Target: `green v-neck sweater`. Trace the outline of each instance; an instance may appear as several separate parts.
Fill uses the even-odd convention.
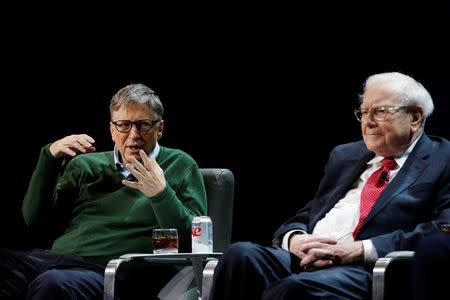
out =
[[[51,248],[53,252],[77,256],[104,266],[110,260],[126,253],[152,253],[152,228],[178,228],[180,247],[180,251],[190,251],[190,241],[191,223],[194,216],[205,215],[207,211],[206,194],[202,176],[195,161],[184,151],[161,147],[156,161],[164,171],[167,184],[165,190],[153,197],[149,197],[138,190],[127,187],[121,183],[122,175],[116,170],[113,151],[84,154],[79,155],[69,161],[63,170],[63,160],[53,158],[47,145],[42,150],[23,202],[22,209],[25,221],[30,226],[38,226],[46,222],[55,222],[63,218],[65,231],[54,242]]]

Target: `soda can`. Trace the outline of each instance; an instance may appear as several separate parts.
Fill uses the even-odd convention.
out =
[[[209,216],[199,216],[193,218],[192,223],[192,253],[213,253],[213,228],[212,222]]]

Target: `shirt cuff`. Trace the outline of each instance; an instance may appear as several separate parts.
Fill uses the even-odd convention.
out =
[[[289,240],[292,234],[296,233],[305,234],[306,232],[302,230],[296,229],[297,230],[292,230],[287,232],[283,237],[281,246],[283,250],[289,251]]]
[[[364,256],[364,262],[367,263],[374,263],[376,262],[378,258],[378,254],[371,240],[369,239],[367,240],[363,240]]]

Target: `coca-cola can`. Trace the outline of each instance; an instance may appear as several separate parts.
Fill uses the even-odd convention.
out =
[[[213,253],[213,228],[212,222],[209,216],[199,216],[193,218],[192,223],[192,253]]]

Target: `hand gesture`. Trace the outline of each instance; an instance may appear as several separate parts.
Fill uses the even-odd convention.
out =
[[[337,242],[336,240],[304,234],[292,237],[291,242],[290,251],[292,252],[301,258],[300,266],[305,270],[312,270],[338,264],[346,264],[365,259],[364,256],[363,246],[361,241],[341,242]]]
[[[73,157],[80,153],[96,152],[96,148],[91,145],[96,142],[93,138],[88,135],[84,134],[77,135],[71,135],[63,138],[55,142],[50,146],[49,150],[53,157],[57,158],[68,155]]]
[[[328,265],[343,264],[348,264],[357,261],[362,261],[364,258],[364,254],[363,245],[362,241],[353,241],[351,242],[338,243],[334,245],[327,245],[323,247],[317,247],[319,248],[311,247],[313,248],[306,247],[304,251],[307,251],[308,255],[307,257],[303,258],[300,265],[307,269],[313,260],[314,262],[311,264],[315,267],[321,267],[322,262],[328,261]]]
[[[290,241],[289,251],[298,256],[301,260],[300,266],[305,270],[309,270],[317,268],[321,268],[333,264],[333,261],[329,258],[324,257],[322,258],[314,255],[313,250],[316,250],[329,247],[330,245],[334,245],[338,242],[333,239],[322,237],[316,235],[304,234],[295,234]]]
[[[130,162],[132,162],[126,165],[129,171],[136,177],[137,181],[135,182],[125,180],[121,180],[123,184],[129,187],[137,189],[141,191],[148,196],[152,197],[158,194],[163,191],[166,185],[166,182],[163,170],[161,168],[153,157],[148,157],[146,153],[142,150],[140,150],[139,153],[142,159],[143,164],[133,157]]]

